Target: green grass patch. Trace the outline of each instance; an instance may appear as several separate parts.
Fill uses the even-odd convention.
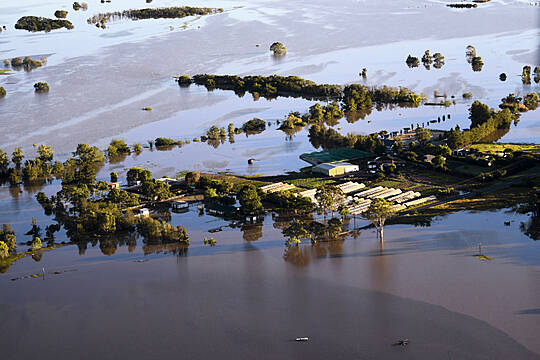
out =
[[[475,144],[470,146],[471,149],[481,152],[484,152],[493,154],[497,154],[502,153],[507,149],[511,150],[515,152],[517,151],[529,153],[534,154],[540,154],[540,144],[509,144],[493,143],[488,144]]]
[[[309,189],[317,188],[321,186],[326,185],[334,184],[336,181],[332,179],[324,178],[301,178],[297,179],[294,179],[288,180],[285,182],[294,185],[298,187],[301,187]]]

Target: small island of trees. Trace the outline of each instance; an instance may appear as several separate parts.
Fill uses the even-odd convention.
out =
[[[158,19],[167,18],[169,19],[180,18],[197,15],[201,16],[206,15],[220,13],[224,11],[222,8],[202,8],[185,6],[183,7],[153,8],[137,9],[132,9],[121,11],[97,14],[86,21],[90,24],[104,24],[111,21],[120,20],[126,18],[133,20],[152,19]]]
[[[64,28],[69,29],[74,29],[73,24],[67,20],[53,19],[41,17],[31,16],[24,16],[19,19],[15,25],[15,29],[22,29],[33,32],[42,31],[49,32],[52,30]]]

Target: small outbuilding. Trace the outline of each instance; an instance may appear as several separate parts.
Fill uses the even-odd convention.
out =
[[[185,201],[173,201],[171,204],[172,211],[177,212],[183,212],[188,210],[189,208],[189,203]]]
[[[322,174],[328,176],[336,176],[343,175],[347,173],[359,171],[359,165],[354,165],[350,163],[344,162],[339,162],[337,163],[322,163],[313,167],[311,172]]]

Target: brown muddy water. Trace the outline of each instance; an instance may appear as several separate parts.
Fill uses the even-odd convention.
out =
[[[27,359],[37,354],[44,359],[71,357],[84,358],[160,358],[178,356],[189,358],[283,358],[287,359],[366,358],[534,359],[540,357],[536,335],[539,329],[540,249],[537,243],[521,234],[518,225],[528,217],[504,211],[456,214],[437,219],[427,228],[399,225],[387,227],[383,250],[370,229],[342,241],[287,248],[279,229],[284,227],[283,219],[267,216],[264,223],[210,234],[208,230],[228,223],[224,220],[200,214],[193,205],[188,213],[172,215],[171,223],[184,225],[189,229],[191,244],[188,249],[145,245],[135,239],[88,244],[87,248],[70,246],[43,254],[39,263],[29,257],[21,260],[0,276],[0,316],[1,346],[8,359]],[[482,261],[475,257],[479,242],[491,261]],[[41,272],[45,267],[46,278],[10,279]],[[201,238],[216,237],[217,246],[203,246]],[[411,342],[405,347],[391,345],[403,337]],[[295,343],[294,337],[309,336],[309,343]]]

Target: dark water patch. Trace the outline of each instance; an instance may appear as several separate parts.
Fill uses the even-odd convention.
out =
[[[187,358],[219,358],[226,350],[227,358],[290,359],[306,358],[313,359],[343,358],[428,359],[447,357],[465,359],[534,359],[538,357],[500,331],[478,320],[432,305],[385,294],[312,279],[298,273],[280,270],[268,273],[268,259],[239,254],[235,256],[225,255],[221,260],[209,262],[203,257],[197,259],[181,259],[176,265],[165,259],[144,264],[103,264],[101,269],[90,268],[46,281],[0,283],[4,295],[0,310],[3,352],[11,359],[27,359],[38,351],[41,359],[52,359],[67,353],[77,353],[80,359],[132,358],[136,359],[173,357],[181,354]],[[16,332],[7,330],[18,328],[28,337],[39,337],[41,341],[28,343]],[[309,343],[300,345],[289,341],[297,336],[309,336]],[[401,338],[409,338],[408,347],[393,347],[392,343]],[[163,271],[172,267],[177,271]]]
[[[540,308],[535,308],[537,309],[527,309],[516,312],[516,314],[521,315],[540,315]]]

